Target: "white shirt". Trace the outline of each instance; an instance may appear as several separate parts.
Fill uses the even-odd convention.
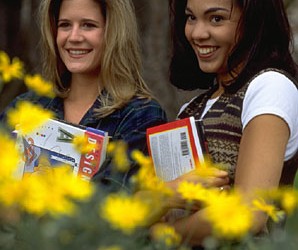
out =
[[[244,129],[249,122],[256,116],[264,114],[272,114],[281,117],[288,125],[290,132],[290,137],[287,145],[284,159],[285,161],[293,157],[298,149],[298,92],[297,88],[291,80],[281,73],[274,71],[268,71],[259,75],[251,81],[246,92],[243,103],[243,108],[241,117],[241,121]],[[204,111],[202,117],[206,114],[210,107],[216,102],[218,98],[208,100]],[[179,113],[182,112],[188,104],[183,105]]]
[[[272,114],[281,117],[288,125],[290,132],[290,138],[289,138],[284,159],[287,160],[293,156],[298,149],[298,90],[292,81],[283,74],[273,71],[268,71],[261,74],[251,82],[244,97],[243,108],[241,119],[244,129],[247,124],[255,117],[262,114]]]

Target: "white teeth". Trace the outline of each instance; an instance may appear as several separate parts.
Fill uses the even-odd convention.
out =
[[[90,51],[84,50],[69,50],[69,53],[75,55],[81,55],[86,54]]]
[[[207,48],[199,48],[198,50],[200,54],[204,55],[214,52],[216,49],[216,47],[211,47]]]

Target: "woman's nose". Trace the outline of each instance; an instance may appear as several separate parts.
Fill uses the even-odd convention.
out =
[[[193,28],[191,32],[191,37],[196,40],[208,39],[210,35],[208,27],[208,25],[206,25],[206,23],[199,21],[197,21],[193,26]]]
[[[78,42],[83,40],[83,36],[82,31],[79,26],[73,26],[70,32],[69,39],[71,41]]]

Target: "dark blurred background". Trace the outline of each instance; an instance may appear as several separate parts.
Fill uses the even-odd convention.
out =
[[[190,92],[178,90],[170,85],[168,78],[169,52],[169,39],[168,9],[167,0],[133,0],[135,5],[139,24],[141,37],[144,69],[143,74],[146,81],[161,104],[166,111],[170,120],[174,119],[179,107],[198,92]],[[40,0],[0,0],[0,50],[4,50],[11,57],[17,56],[26,64],[26,72],[32,74],[41,72],[40,63],[39,41],[40,35],[36,15],[36,10]],[[17,95],[27,90],[21,81],[14,81],[6,85],[0,94],[0,112]],[[298,60],[298,0],[285,0],[289,15],[291,24],[294,30],[296,51],[294,55]]]

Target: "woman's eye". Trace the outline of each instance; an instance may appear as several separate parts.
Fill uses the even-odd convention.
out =
[[[186,20],[191,21],[193,21],[197,18],[195,16],[190,14],[186,14]]]
[[[223,19],[223,17],[221,16],[212,16],[211,18],[211,22],[216,23],[218,23],[222,21]]]
[[[82,26],[85,28],[92,28],[96,27],[96,25],[92,23],[84,23]]]
[[[58,28],[66,28],[70,26],[70,24],[66,22],[60,22],[62,23],[58,23]]]

